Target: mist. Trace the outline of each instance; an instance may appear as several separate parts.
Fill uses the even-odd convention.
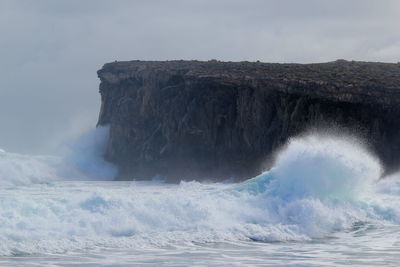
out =
[[[100,101],[96,71],[105,63],[117,60],[163,60],[184,59],[237,61],[292,62],[306,63],[332,61],[340,58],[351,60],[400,62],[400,36],[397,31],[400,20],[400,2],[395,0],[379,1],[358,0],[350,1],[281,1],[242,0],[202,1],[101,1],[61,1],[41,0],[37,1],[3,0],[0,4],[0,148],[17,153],[47,153],[56,149],[63,140],[79,135],[96,125]]]

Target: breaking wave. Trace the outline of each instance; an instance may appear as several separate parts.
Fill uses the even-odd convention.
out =
[[[54,157],[42,156],[29,156],[5,152],[4,150],[0,150],[0,186],[25,185],[36,183],[42,183],[54,181],[57,177],[55,168],[53,166],[58,163],[58,158]]]
[[[112,180],[116,174],[116,168],[111,164],[105,161],[102,157],[106,148],[106,141],[108,138],[108,127],[98,127],[92,130],[62,146],[61,151],[58,156],[35,156],[10,153],[0,149],[0,186],[27,185],[32,184],[53,182],[63,180]]]
[[[332,236],[338,233],[351,232],[370,225],[381,227],[400,224],[400,182],[396,177],[380,181],[381,169],[378,161],[359,144],[344,139],[310,136],[292,140],[279,155],[274,168],[254,178],[239,184],[203,184],[195,182],[183,182],[178,185],[170,185],[153,182],[107,182],[83,181],[53,182],[54,169],[47,169],[48,159],[13,156],[19,163],[11,168],[18,182],[3,181],[6,170],[1,173],[2,184],[24,184],[25,180],[35,181],[47,180],[46,184],[32,184],[28,186],[0,187],[0,255],[17,255],[27,253],[56,253],[79,249],[157,247],[178,245],[183,243],[222,242],[228,241],[239,242],[255,241],[272,242],[304,241]],[[29,179],[20,173],[32,171],[31,166],[34,170]],[[8,164],[2,159],[2,165]]]

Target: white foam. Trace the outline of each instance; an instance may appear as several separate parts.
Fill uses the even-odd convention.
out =
[[[291,140],[288,146],[279,154],[276,165],[270,171],[244,183],[244,186],[249,186],[248,190],[260,190],[264,191],[268,185],[269,195],[273,195],[285,199],[292,199],[308,197],[312,197],[320,199],[328,198],[349,199],[355,199],[361,194],[366,192],[374,182],[378,180],[382,172],[379,162],[359,144],[351,142],[343,138],[334,138],[323,136],[317,136],[313,135]]]
[[[394,174],[389,177],[385,177],[385,178],[380,180],[376,187],[376,191],[383,194],[387,194],[391,195],[400,196],[400,174]]]
[[[0,153],[0,186],[25,185],[33,183],[41,183],[53,181],[55,180],[56,174],[55,170],[52,166],[57,162],[57,159],[53,157],[35,156],[28,156],[16,154],[5,152]]]
[[[108,138],[108,127],[98,127],[88,132],[67,144],[60,155],[56,156],[35,156],[15,154],[0,150],[0,186],[25,185],[40,183],[47,183],[62,180],[112,180],[116,174],[116,168],[111,164],[104,161],[103,156],[106,146],[106,142]]]

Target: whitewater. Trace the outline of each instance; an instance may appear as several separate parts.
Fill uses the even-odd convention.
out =
[[[279,152],[273,168],[256,177],[240,183],[215,183],[183,182],[176,184],[166,184],[162,180],[122,182],[112,181],[116,174],[116,168],[102,159],[108,132],[107,128],[98,128],[77,141],[68,145],[68,150],[63,156],[32,156],[15,154],[0,150],[0,266],[130,266],[134,265],[165,266],[266,266],[333,266],[351,264],[357,266],[397,266],[400,259],[400,175],[396,174],[381,180],[382,169],[378,160],[356,138],[311,134],[293,139]]]

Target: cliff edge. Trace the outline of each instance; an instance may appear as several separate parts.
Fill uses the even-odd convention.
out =
[[[400,64],[339,61],[317,64],[274,64],[254,62],[221,62],[213,60],[208,62],[192,61],[134,61],[107,63],[98,72],[102,104],[98,124],[110,126],[110,136],[105,158],[119,166],[118,180],[147,179],[160,175],[172,182],[181,180],[204,179],[222,180],[232,177],[239,179],[250,178],[267,168],[273,157],[273,153],[292,137],[312,128],[337,127],[364,137],[372,150],[381,160],[387,173],[394,171],[400,166]]]

